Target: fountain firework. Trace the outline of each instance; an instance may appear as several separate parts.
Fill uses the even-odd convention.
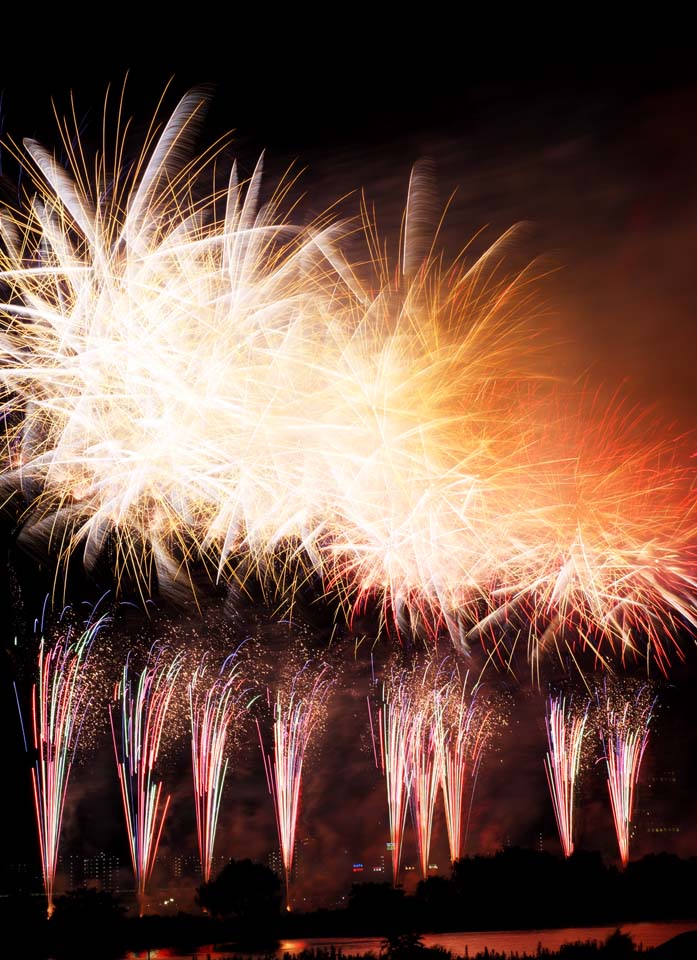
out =
[[[544,764],[562,849],[565,857],[569,857],[574,851],[573,834],[574,792],[581,761],[583,741],[588,715],[588,705],[582,710],[573,712],[562,695],[551,695],[546,702],[546,728],[549,747]]]
[[[138,673],[132,666],[130,653],[114,692],[114,703],[110,707],[111,728],[139,908],[142,915],[144,909],[146,887],[153,869],[170,799],[168,794],[161,808],[162,783],[154,779],[166,718],[182,663],[182,653],[172,655],[165,645],[154,646],[150,649],[145,666]]]
[[[229,761],[225,751],[229,746],[230,729],[235,727],[252,702],[238,657],[239,651],[235,651],[224,662],[217,675],[209,683],[207,656],[197,668],[188,686],[191,732],[192,766],[198,842],[203,883],[209,882],[221,799]]]
[[[484,698],[478,685],[467,693],[467,674],[462,681],[457,665],[448,673],[444,663],[432,658],[422,662],[416,661],[409,667],[391,666],[383,683],[376,731],[369,698],[368,704],[375,759],[386,779],[394,884],[398,883],[406,810],[410,805],[416,836],[421,874],[424,879],[428,876],[431,837],[438,787],[442,788],[451,857],[453,861],[461,857],[464,798],[469,791],[471,805],[481,763],[492,738],[497,720],[501,721],[501,710]]]
[[[409,761],[410,753],[410,738],[412,730],[411,676],[407,669],[393,668],[382,685],[382,696],[378,711],[377,734],[373,723],[370,700],[368,705],[376,764],[381,768],[386,783],[393,884],[398,885],[405,820],[412,787],[412,767]],[[375,743],[376,736],[380,747],[379,758]]]
[[[442,789],[451,862],[463,856],[463,806],[468,793],[471,806],[481,764],[491,740],[497,715],[492,704],[485,700],[478,685],[467,691],[467,675],[462,679],[457,667],[436,694],[441,702],[437,715],[437,743],[441,758],[440,765]]]
[[[332,684],[328,664],[309,660],[286,682],[278,685],[275,695],[267,691],[268,702],[273,714],[273,749],[266,750],[260,724],[258,731],[269,791],[273,797],[281,856],[284,872],[286,896],[286,909],[291,910],[290,883],[293,865],[296,830],[300,804],[303,768],[308,747],[314,731],[324,718],[327,700]]]
[[[438,736],[438,716],[444,707],[437,694],[431,697],[432,691],[427,691],[425,697],[421,697],[412,713],[408,741],[408,781],[411,785],[410,801],[415,829],[421,874],[424,880],[428,877],[433,820],[438,790],[442,778],[441,767],[442,753],[439,749]],[[428,673],[424,679],[427,683]]]
[[[642,685],[632,697],[626,696],[609,689],[606,682],[601,694],[599,731],[607,769],[608,788],[622,867],[626,866],[629,860],[630,829],[634,805],[635,791],[647,742],[655,702],[648,685]]]
[[[72,766],[78,746],[81,729],[90,704],[86,666],[93,641],[105,621],[103,616],[74,640],[72,630],[49,646],[42,636],[38,659],[38,681],[32,688],[31,703],[33,746],[36,756],[32,770],[32,783],[48,917],[52,915],[54,908],[54,887],[60,837],[66,796]]]

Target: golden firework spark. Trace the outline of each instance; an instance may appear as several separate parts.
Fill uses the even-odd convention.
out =
[[[217,577],[245,577],[251,570],[283,594],[312,568],[351,611],[376,601],[386,622],[436,633],[445,626],[457,641],[503,633],[523,620],[534,664],[546,646],[578,641],[604,660],[604,645],[653,656],[665,670],[669,649],[663,638],[694,622],[694,492],[691,474],[614,402],[602,417],[572,397],[540,403],[532,374],[535,268],[513,271],[507,264],[510,231],[481,254],[468,249],[451,265],[443,259],[426,229],[428,191],[423,168],[416,167],[410,185],[398,262],[390,260],[371,217],[363,210],[366,264],[351,262],[344,241],[349,229],[324,217],[307,226],[296,217],[285,180],[262,204],[261,163],[243,184],[234,165],[223,183],[220,144],[197,156],[192,149],[207,97],[198,89],[186,94],[165,124],[152,121],[140,158],[127,164],[127,126],[119,119],[112,149],[106,122],[103,147],[91,164],[70,122],[60,121],[66,166],[33,140],[20,152],[34,191],[20,209],[2,211],[0,363],[6,429],[2,484],[9,495],[20,490],[26,503],[21,536],[27,543],[50,544],[62,560],[80,547],[87,567],[113,542],[117,575],[127,567],[147,594],[155,575],[161,590],[180,590],[193,563],[203,561]]]

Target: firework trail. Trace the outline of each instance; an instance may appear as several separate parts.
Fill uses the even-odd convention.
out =
[[[296,829],[300,803],[303,767],[307,750],[314,731],[324,718],[326,703],[332,684],[327,664],[308,661],[286,683],[278,687],[275,696],[268,690],[268,699],[273,712],[273,748],[270,752],[265,746],[260,725],[258,731],[269,791],[273,797],[281,855],[284,871],[287,910],[291,909],[289,888],[293,865]]]
[[[44,886],[49,918],[54,910],[54,887],[60,837],[65,802],[71,769],[78,746],[81,728],[90,705],[85,670],[92,643],[106,619],[101,617],[74,641],[70,632],[49,647],[42,637],[38,659],[38,682],[33,685],[31,699],[33,747],[37,755],[32,771],[33,792],[38,831]]]
[[[411,731],[411,694],[407,671],[393,671],[382,686],[382,699],[378,710],[377,739],[379,743],[379,764],[386,782],[393,884],[398,885],[405,820],[411,792],[411,767],[409,763],[409,742]],[[375,730],[369,700],[368,705],[375,746]],[[375,749],[376,764],[378,762],[378,753]]]
[[[602,695],[600,727],[599,731],[607,769],[607,780],[615,828],[622,866],[626,866],[629,860],[630,829],[634,804],[634,793],[649,735],[649,728],[655,703],[655,699],[646,686],[642,686],[632,699],[609,692],[606,683]]]
[[[249,692],[236,651],[225,660],[219,672],[211,682],[208,678],[206,656],[196,669],[188,686],[191,730],[192,765],[198,842],[203,882],[209,882],[221,799],[229,761],[226,754],[230,733],[251,703]]]
[[[153,869],[170,798],[161,806],[162,783],[155,780],[154,769],[158,759],[165,722],[182,662],[182,653],[172,656],[164,647],[152,647],[142,671],[136,673],[127,657],[121,678],[114,691],[114,703],[110,707],[111,728],[138,901],[141,915],[144,911],[146,887]]]
[[[438,748],[437,727],[437,712],[442,709],[442,703],[427,696],[412,713],[409,730],[407,759],[408,765],[407,782],[411,784],[410,798],[412,814],[416,835],[421,875],[424,880],[428,877],[433,820],[438,790],[442,777],[440,763],[442,754]]]
[[[441,782],[451,862],[463,856],[463,820],[465,798],[469,795],[471,806],[481,764],[491,740],[497,715],[492,705],[484,700],[477,684],[467,693],[467,675],[462,680],[456,668],[443,686],[434,692],[440,702],[437,714],[436,736],[440,759]]]
[[[547,779],[564,856],[569,857],[574,852],[573,833],[574,792],[581,761],[583,741],[588,715],[588,705],[581,711],[573,712],[562,695],[550,695],[546,705],[546,728],[549,747],[544,763]]]

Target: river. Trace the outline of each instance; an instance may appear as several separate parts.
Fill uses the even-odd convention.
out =
[[[472,956],[486,949],[503,953],[524,952],[534,953],[538,945],[551,950],[557,950],[565,943],[590,940],[603,941],[616,929],[616,925],[603,926],[537,930],[485,931],[423,935],[426,946],[441,946],[458,956],[464,956],[466,951]],[[346,954],[378,953],[383,939],[376,937],[364,938],[314,938],[282,940],[276,953],[280,959],[285,953],[295,955],[303,951],[334,946]],[[697,930],[697,922],[674,922],[656,923],[646,922],[622,924],[619,929],[632,936],[636,944],[647,948],[659,945],[683,932]],[[229,946],[222,949],[207,944],[185,954],[176,948],[153,949],[149,952],[132,952],[127,954],[126,960],[208,960],[220,960],[236,952]]]

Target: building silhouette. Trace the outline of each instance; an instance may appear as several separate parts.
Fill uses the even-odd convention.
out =
[[[120,892],[120,859],[101,850],[98,854],[89,857],[72,855],[69,861],[69,881],[70,889],[96,889],[116,894]]]

